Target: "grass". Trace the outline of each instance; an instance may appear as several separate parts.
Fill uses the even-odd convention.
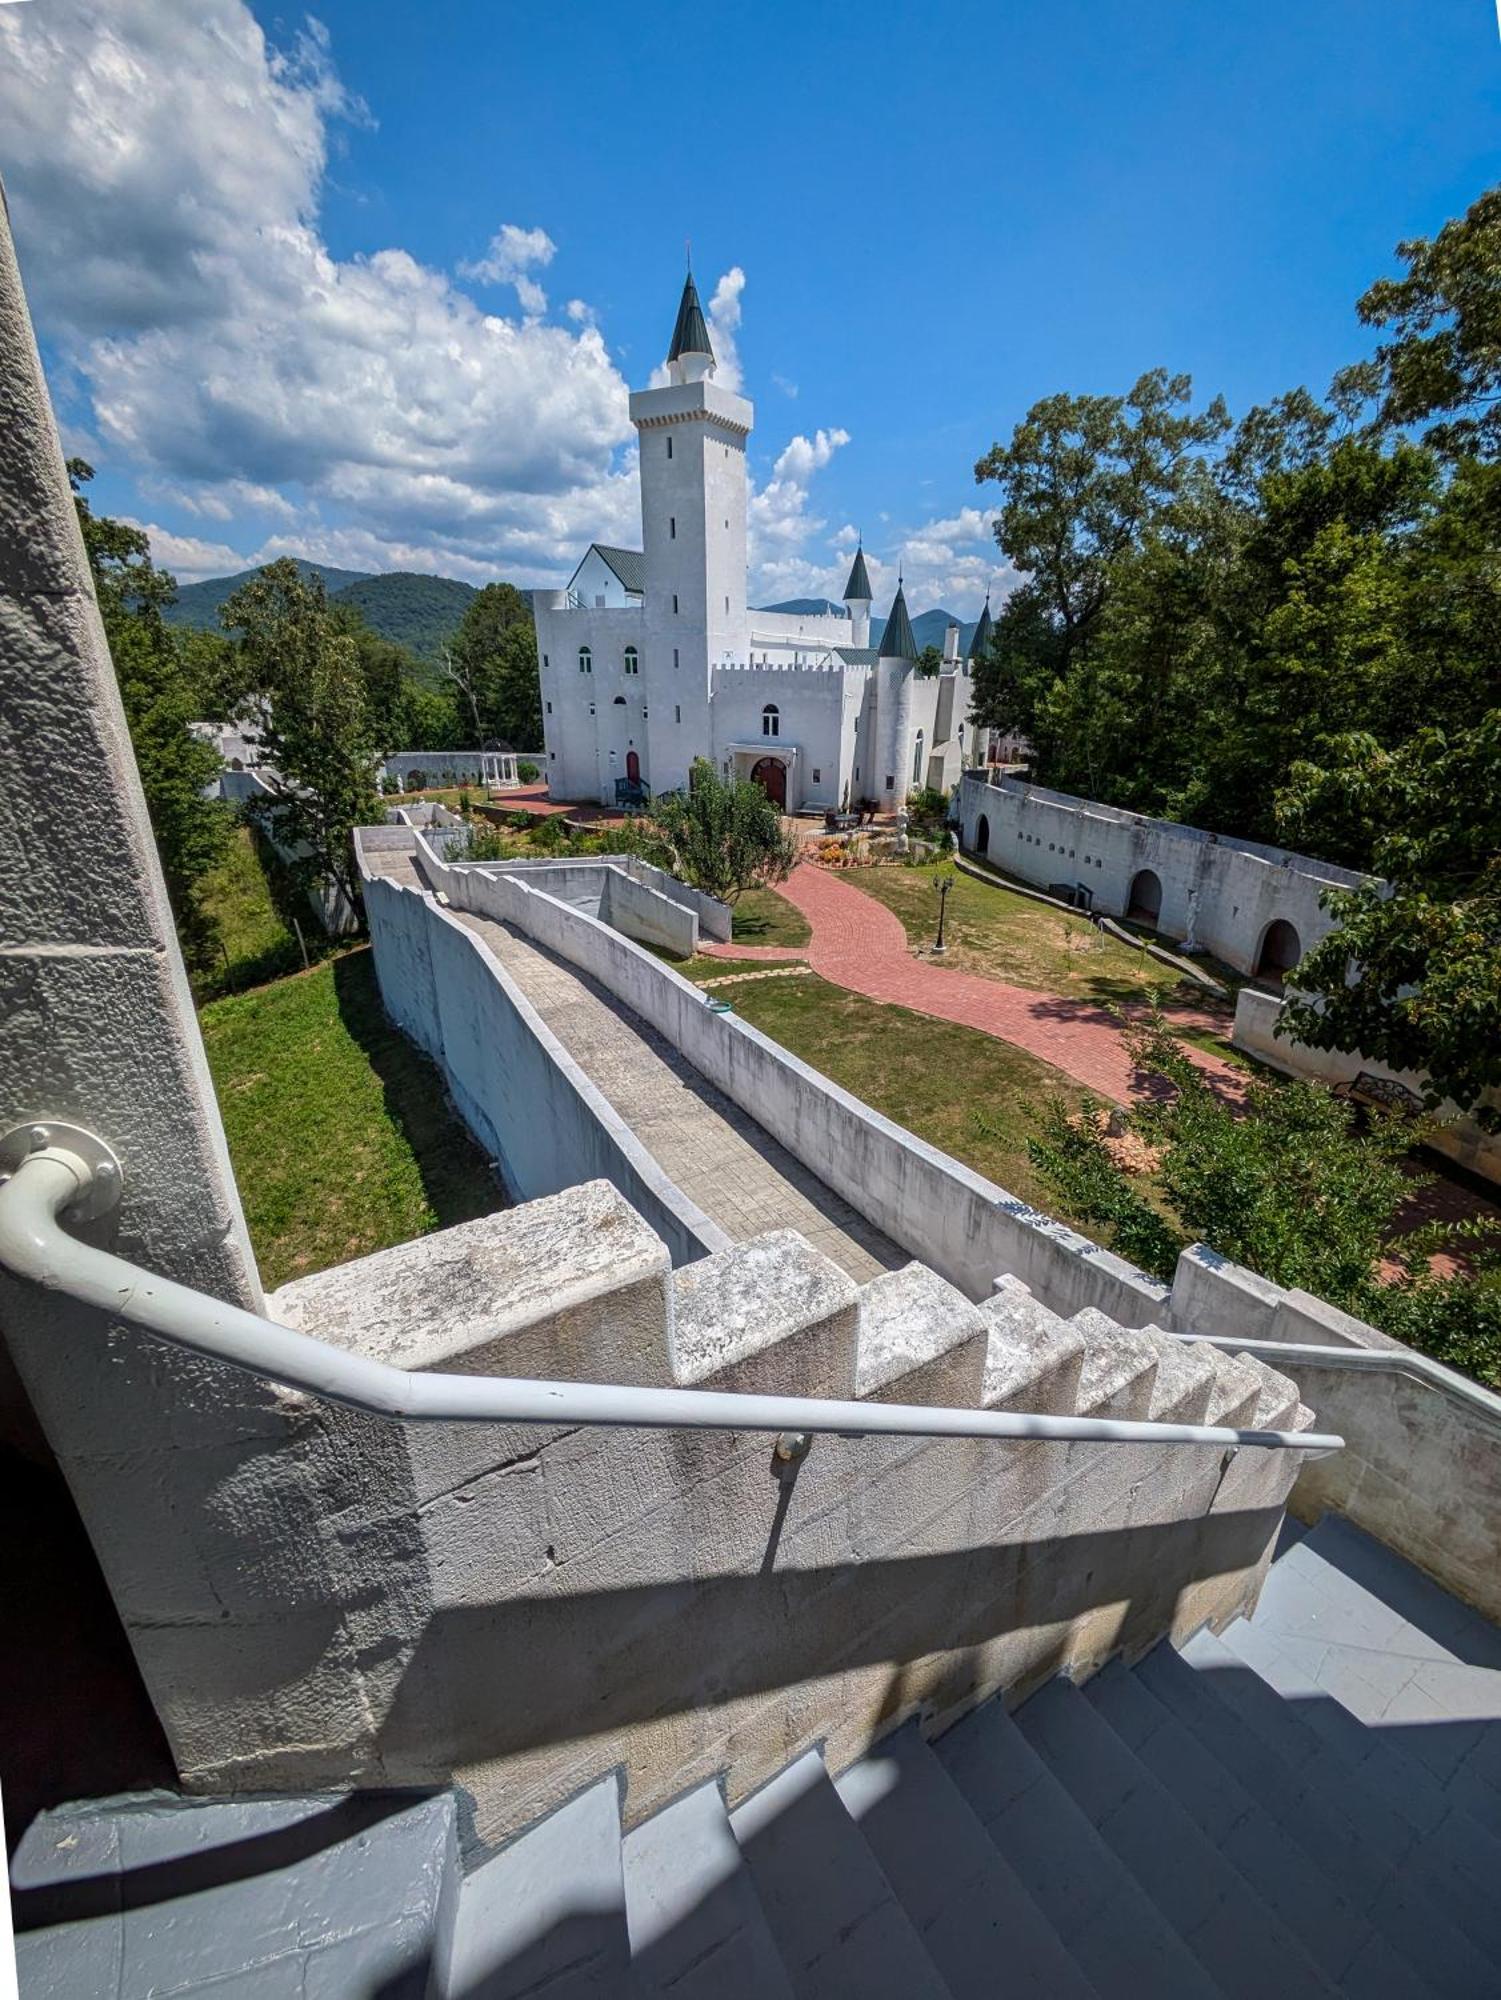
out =
[[[249,828],[237,827],[226,860],[203,879],[202,904],[218,931],[222,949],[213,963],[193,978],[195,994],[201,1000],[246,989],[301,968],[304,959],[291,923],[297,919],[310,957],[316,960],[341,947],[326,937],[307,900]]]
[[[984,1033],[870,1000],[814,976],[750,983],[725,990],[735,1012],[866,1103],[1020,1197],[1056,1215],[1063,1211],[1035,1172],[1027,1152],[1027,1138],[1039,1134],[1046,1104],[1059,1097],[1077,1109],[1087,1093],[1049,1065]]]
[[[736,942],[761,946],[802,946],[808,943],[812,932],[807,920],[797,908],[775,890],[767,888],[753,888],[745,891],[734,906],[732,936]]]
[[[200,1020],[250,1232],[267,1288],[506,1205],[481,1151],[449,1110],[438,1072],[383,1014],[371,953],[364,947],[253,991],[213,1001],[201,1009]]]
[[[951,880],[945,918],[946,963],[1012,985],[1105,1002],[1143,1001],[1160,992],[1183,998],[1189,992],[1168,968],[1095,930],[1087,921],[961,872],[948,861],[919,868],[872,866],[851,871],[846,879],[897,914],[913,947],[933,944],[939,911],[935,877]]]

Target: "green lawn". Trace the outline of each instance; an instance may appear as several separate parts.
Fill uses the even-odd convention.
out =
[[[946,963],[1007,983],[1068,996],[1111,1002],[1148,999],[1156,991],[1177,993],[1182,984],[1169,968],[1100,933],[1086,920],[958,871],[950,861],[917,868],[887,865],[853,869],[844,879],[887,906],[902,920],[910,945],[931,946],[935,938],[939,899],[933,883],[938,876],[951,880],[945,923]]]
[[[732,936],[736,942],[761,946],[783,945],[800,946],[808,944],[811,933],[808,922],[795,906],[773,889],[754,888],[744,891],[734,906]]]
[[[1059,1097],[1076,1109],[1087,1093],[1045,1062],[976,1030],[934,1020],[904,1008],[878,1003],[811,976],[743,984],[724,990],[735,1012],[868,1104],[1022,1198],[1054,1214],[1062,1214],[1056,1200],[1036,1177],[1026,1150],[1027,1139],[1039,1131],[1045,1105]]]
[[[236,829],[226,860],[203,879],[202,903],[217,929],[222,948],[192,983],[199,1001],[247,989],[299,969],[304,961],[291,922],[297,920],[310,958],[315,962],[340,946],[325,936],[309,903],[247,826]]]
[[[385,1018],[370,952],[362,947],[302,973],[203,1006],[200,1021],[262,1280],[269,1287],[505,1206],[504,1198],[475,1141],[449,1111],[437,1069]]]

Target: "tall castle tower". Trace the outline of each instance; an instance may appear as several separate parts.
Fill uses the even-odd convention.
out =
[[[650,784],[659,792],[686,785],[693,749],[712,742],[709,718],[712,670],[720,661],[744,661],[747,648],[746,579],[747,519],[746,443],[754,422],[751,402],[715,383],[715,358],[691,271],[686,280],[668,355],[668,384],[630,395],[630,418],[638,430],[643,529],[643,679],[648,733]]]

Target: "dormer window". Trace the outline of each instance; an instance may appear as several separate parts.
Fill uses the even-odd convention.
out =
[[[592,674],[592,653],[590,648],[586,646],[579,649],[578,658],[578,667],[581,674]]]
[[[625,647],[624,658],[624,671],[626,675],[637,675],[639,671],[639,660],[637,648],[633,645]]]
[[[762,723],[763,737],[777,737],[779,733],[779,726],[780,720],[778,707],[774,704],[767,704],[762,710]]]

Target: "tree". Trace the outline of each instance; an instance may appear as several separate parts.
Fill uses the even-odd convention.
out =
[[[1283,808],[1289,832],[1328,830],[1351,846],[1368,837],[1381,881],[1326,897],[1340,927],[1300,962],[1297,992],[1284,1007],[1278,1030],[1314,1047],[1348,1049],[1426,1078],[1430,1109],[1448,1098],[1492,1129],[1501,1129],[1501,1114],[1482,1095],[1501,1087],[1501,714],[1499,707],[1457,741],[1436,729],[1419,730],[1397,753],[1383,751],[1368,735],[1346,738],[1327,767],[1300,766]]]
[[[709,762],[700,758],[693,764],[689,792],[656,802],[649,821],[641,823],[634,837],[642,856],[694,887],[733,905],[747,888],[784,881],[798,857],[796,842],[784,831],[778,809],[759,786],[747,780],[723,780]]]
[[[929,644],[921,649],[916,664],[916,677],[920,679],[929,679],[937,677],[941,673],[943,657],[939,647]]]
[[[1501,1385],[1501,1292],[1488,1251],[1478,1255],[1476,1276],[1435,1276],[1427,1261],[1436,1248],[1483,1234],[1484,1224],[1434,1225],[1397,1241],[1392,1235],[1399,1208],[1425,1183],[1402,1169],[1412,1136],[1398,1118],[1374,1116],[1360,1129],[1353,1110],[1316,1085],[1262,1076],[1249,1081],[1243,1107],[1226,1103],[1158,1018],[1127,1038],[1136,1065],[1160,1093],[1126,1114],[1127,1127],[1145,1142],[1157,1164],[1153,1197],[1115,1161],[1093,1100],[1075,1115],[1061,1101],[1048,1108],[1041,1138],[1028,1141],[1033,1163],[1074,1218],[1104,1231],[1109,1245],[1164,1281],[1171,1278],[1181,1249],[1198,1240],[1279,1284],[1306,1289],[1492,1385]]]
[[[200,899],[204,877],[225,856],[232,830],[230,810],[216,794],[221,762],[214,745],[192,734],[189,724],[215,710],[203,703],[201,684],[214,660],[197,636],[172,629],[161,614],[177,595],[173,577],[153,565],[145,532],[93,512],[81,489],[95,476],[89,464],[75,457],[68,465],[80,526],[168,893],[185,956],[197,967],[207,963],[215,931]]]
[[[509,583],[488,584],[471,599],[450,649],[445,649],[444,672],[455,691],[459,715],[470,742],[451,746],[479,748],[487,738],[507,741],[520,749],[535,748],[542,743],[542,714],[535,630],[530,607],[522,593]]]
[[[239,653],[263,715],[261,743],[272,771],[263,773],[275,796],[264,809],[280,842],[294,851],[293,870],[308,887],[328,882],[340,890],[356,912],[362,907],[351,839],[353,826],[378,821],[382,815],[374,778],[378,755],[356,643],[328,608],[323,583],[317,576],[303,582],[293,561],[282,559],[262,569],[221,607],[221,622],[239,634]]]

